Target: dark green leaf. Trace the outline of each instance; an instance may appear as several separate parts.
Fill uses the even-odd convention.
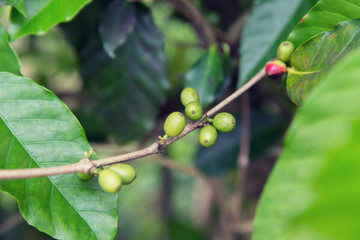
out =
[[[185,77],[185,87],[191,87],[197,90],[199,95],[201,106],[205,107],[212,103],[215,99],[217,89],[223,80],[223,75],[222,60],[218,49],[216,45],[212,45],[205,54],[201,56],[199,60],[195,63],[187,73]]]
[[[288,35],[288,41],[293,42],[296,47],[302,43],[308,40],[319,33],[326,31],[332,30],[338,23],[343,21],[353,19],[360,18],[360,0],[320,0],[302,19],[296,26],[292,32]]]
[[[178,14],[172,6],[164,1],[155,1],[151,6],[151,10],[156,24],[162,32],[164,36],[165,52],[168,58],[168,77],[171,84],[169,95],[178,95],[178,90],[183,87],[184,81],[184,75],[189,69],[193,63],[194,59],[198,59],[205,51],[203,48],[199,48],[201,41],[192,25],[187,21],[182,18],[179,18]]]
[[[232,62],[230,49],[229,45],[228,45],[224,43],[222,46],[223,53],[222,60],[222,64],[223,78],[222,82],[218,88],[217,91],[215,99],[215,101],[221,101],[229,88],[231,83],[233,70],[232,67]]]
[[[106,10],[103,15],[100,25],[99,30],[102,40],[105,51],[109,54],[110,57],[115,58],[115,53],[116,49],[122,45],[127,39],[129,35],[133,30],[136,19],[135,14],[135,9],[133,4],[128,2],[125,0],[115,0],[109,4]]]
[[[0,169],[27,168],[38,168],[64,165],[76,162],[84,157],[83,153],[91,148],[86,139],[83,129],[68,108],[52,93],[29,79],[13,75],[9,73],[0,73],[0,165]],[[12,195],[18,202],[20,211],[28,223],[57,239],[113,239],[117,229],[117,213],[118,196],[103,192],[99,186],[95,178],[85,183],[74,174],[68,174],[58,176],[0,181],[1,189]]]
[[[168,223],[169,227],[169,235],[171,240],[185,240],[183,239],[190,240],[195,240],[204,239],[204,234],[194,227],[194,225],[186,224],[179,221],[172,221]]]
[[[319,80],[324,72],[335,62],[345,55],[349,51],[360,46],[360,20],[358,19],[345,21],[338,24],[333,31],[326,32],[318,34],[308,41],[298,47],[292,56],[290,61],[292,68],[288,70],[287,83],[287,91],[291,100],[299,105],[306,96],[306,95]]]
[[[201,147],[195,162],[196,167],[208,175],[215,176],[224,174],[237,167],[237,160],[241,143],[240,144],[241,131],[241,119],[237,118],[236,128],[232,132],[226,133],[222,133],[218,132],[218,138],[214,146],[207,148]],[[283,121],[278,117],[262,112],[252,112],[251,123],[252,128],[251,131],[250,155],[252,159],[260,155],[278,140],[283,131]]]
[[[358,50],[349,55],[334,66],[309,95],[300,108],[287,134],[284,150],[273,171],[262,195],[256,214],[254,232],[254,240],[266,239],[270,240],[287,239],[297,240],[304,239],[308,240],[323,239],[358,239],[359,235],[358,226],[360,219],[359,210],[360,193],[357,184],[360,180],[359,170],[360,166],[359,158],[360,130],[360,67],[360,51]]]
[[[0,6],[1,8],[2,4],[15,7],[24,17],[27,17],[27,15],[24,8],[23,4],[23,0],[0,0]]]
[[[61,22],[65,22],[70,20],[87,4],[92,0],[61,0],[63,1],[55,0],[25,0],[24,3],[24,7],[27,17],[25,17],[16,10],[12,9],[10,17],[9,32],[11,36],[12,41],[26,35],[33,34],[41,35],[45,33],[53,26]]]
[[[19,60],[17,56],[12,49],[8,41],[8,35],[4,27],[0,24],[0,72],[9,72],[20,75],[20,65]]]
[[[148,9],[141,4],[135,4],[136,10],[136,22],[134,30],[128,37],[127,41],[115,52],[117,57],[114,60],[109,58],[102,48],[100,40],[98,41],[96,51],[88,54],[84,60],[83,71],[83,76],[86,81],[84,86],[88,89],[91,96],[90,104],[87,106],[90,112],[95,112],[102,120],[102,124],[108,132],[116,136],[122,141],[128,141],[141,138],[152,128],[160,107],[164,102],[166,98],[166,91],[169,85],[166,76],[166,57],[164,53],[162,35],[153,23],[151,13]]]
[[[292,29],[305,13],[310,9],[312,1],[306,0],[256,0],[251,14],[248,19],[243,33],[241,39],[240,50],[241,56],[239,68],[240,72],[239,74],[238,89],[243,85],[261,69],[268,60],[275,57],[278,45],[285,39]]]

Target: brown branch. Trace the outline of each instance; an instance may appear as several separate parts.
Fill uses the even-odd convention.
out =
[[[72,173],[77,172],[86,172],[93,167],[92,166],[92,165],[88,159],[83,159],[78,162],[72,164],[60,166],[52,167],[38,168],[18,169],[14,169],[0,170],[0,179],[20,179],[36,177],[42,177]]]
[[[213,115],[239,96],[259,81],[265,76],[264,69],[261,69],[261,71],[243,86],[210,110],[197,122],[189,122],[181,134],[175,137],[171,137],[166,140],[161,140],[157,141],[148,147],[147,148],[132,152],[111,157],[92,161],[87,158],[81,159],[79,162],[67,165],[61,166],[42,168],[20,169],[0,170],[0,179],[16,179],[37,177],[41,177],[71,173],[81,172],[88,173],[96,173],[100,167],[127,161],[151,155],[160,153],[167,147],[196,129],[204,126],[203,120],[207,117]]]
[[[210,25],[202,13],[191,0],[169,0],[170,3],[181,13],[188,19],[193,26],[205,46],[206,47],[208,47],[212,44],[216,43],[216,39],[214,34]]]
[[[241,101],[242,130],[241,133],[241,146],[237,164],[238,168],[236,184],[235,190],[232,198],[233,214],[233,218],[234,226],[236,226],[240,221],[244,191],[245,181],[250,160],[250,147],[251,121],[250,104],[249,95],[250,94],[246,93],[242,96]]]
[[[241,32],[242,32],[246,22],[246,20],[248,16],[250,11],[248,10],[240,14],[239,16],[231,25],[228,30],[226,34],[229,39],[233,42],[237,42],[238,41],[240,36],[241,36]]]
[[[212,116],[216,113],[221,109],[234,100],[258,82],[264,77],[265,77],[265,67],[264,67],[250,80],[240,88],[229,96],[214,107],[207,112],[206,115],[210,117],[211,116]]]

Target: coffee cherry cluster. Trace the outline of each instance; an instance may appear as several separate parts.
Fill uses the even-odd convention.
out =
[[[228,132],[232,131],[235,127],[236,123],[234,116],[229,113],[224,112],[216,115],[214,119],[205,118],[204,121],[207,125],[201,129],[200,133],[199,138],[200,143],[205,147],[209,147],[213,145],[216,141],[217,137],[217,131],[224,132]],[[180,99],[185,108],[185,115],[192,121],[196,121],[200,120],[203,116],[203,108],[199,102],[199,96],[196,90],[192,88],[188,87],[181,92]],[[165,121],[164,126],[165,135],[162,139],[167,139],[167,137],[173,137],[177,136],[184,130],[186,123],[185,117],[182,113],[178,112],[174,112],[169,115]]]
[[[111,193],[115,193],[119,191],[121,189],[122,185],[127,185],[133,182],[136,177],[136,173],[134,169],[131,165],[119,163],[99,172],[98,179],[100,185],[105,192]]]
[[[136,177],[136,173],[133,167],[127,164],[124,164],[121,163],[113,165],[105,170],[101,170],[98,174],[98,181],[102,189],[106,192],[111,193],[115,193],[119,191],[121,189],[122,185],[127,185],[133,182]],[[78,177],[83,180],[88,180],[92,178],[93,176],[92,174],[78,173],[77,172]]]
[[[293,53],[295,48],[293,44],[294,43],[292,43],[288,41],[283,41],[279,46],[277,50],[277,56],[278,60],[270,61],[272,62],[267,63],[265,69],[266,75],[270,78],[275,79],[279,78],[284,75],[283,74],[287,72],[287,67],[285,63],[289,61],[291,56]]]

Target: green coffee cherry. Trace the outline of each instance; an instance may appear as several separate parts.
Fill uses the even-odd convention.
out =
[[[193,121],[197,121],[198,120],[202,117],[203,113],[203,109],[199,102],[194,102],[196,101],[189,103],[188,103],[185,108],[185,113],[188,118]]]
[[[120,189],[122,185],[122,181],[119,175],[115,172],[109,169],[106,169],[99,172],[98,180],[100,185],[105,192],[111,193],[115,193],[120,190]]]
[[[200,132],[199,139],[200,143],[205,147],[209,147],[213,145],[216,141],[217,137],[217,132],[215,128],[213,126],[209,125],[204,127],[203,127]]]
[[[223,112],[216,115],[213,122],[213,125],[218,131],[223,132],[228,132],[232,131],[235,127],[236,123],[236,120],[232,114],[225,112]]]
[[[112,165],[109,169],[117,173],[120,177],[122,181],[122,184],[125,185],[129,184],[134,181],[134,180],[136,177],[136,173],[134,169],[131,165],[119,163],[119,164]]]
[[[294,51],[295,48],[292,42],[287,41],[283,41],[279,46],[277,50],[277,55],[278,59],[284,61],[282,62],[287,62],[289,61],[291,56]]]
[[[165,121],[164,126],[164,130],[166,134],[170,137],[174,137],[178,135],[182,132],[185,127],[186,122],[185,118],[183,114],[179,112],[174,112],[170,114]]]
[[[93,176],[93,174],[87,174],[82,172],[78,172],[77,175],[80,179],[85,180],[83,181],[90,180]]]
[[[199,102],[199,97],[197,92],[194,88],[186,87],[186,88],[182,90],[180,97],[182,103],[186,108],[186,105],[190,103],[196,101],[194,102]]]

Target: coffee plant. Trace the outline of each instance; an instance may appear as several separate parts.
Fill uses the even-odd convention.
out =
[[[100,1],[82,0],[0,0],[0,239],[214,239],[228,240],[243,239],[266,240],[359,239],[360,189],[356,187],[360,179],[360,37],[360,0],[111,0]]]

